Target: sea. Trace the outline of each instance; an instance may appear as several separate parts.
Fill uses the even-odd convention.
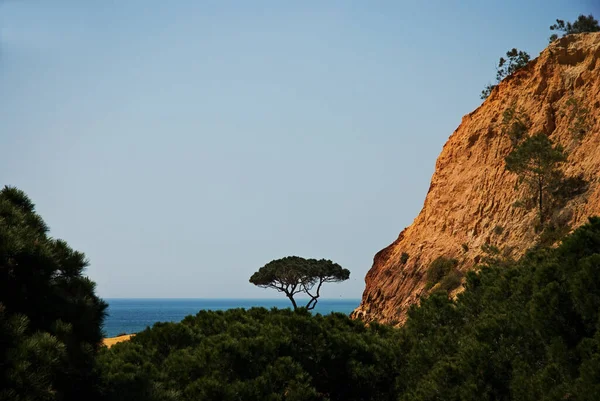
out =
[[[105,320],[103,329],[106,337],[114,337],[121,334],[132,334],[142,331],[157,322],[178,322],[189,315],[195,315],[201,310],[225,310],[235,308],[243,308],[248,309],[253,307],[278,308],[290,308],[291,304],[286,298],[280,299],[150,299],[114,298],[105,300],[108,304],[108,315]],[[349,315],[359,304],[361,299],[320,299],[312,313],[328,314],[332,312],[340,312]]]

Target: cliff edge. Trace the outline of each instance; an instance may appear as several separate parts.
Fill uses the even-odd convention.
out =
[[[403,230],[393,243],[375,255],[373,265],[366,277],[366,287],[360,304],[352,316],[367,321],[402,322],[410,305],[417,303],[420,297],[427,294],[426,272],[432,261],[441,256],[458,260],[458,270],[464,272],[472,268],[486,255],[481,246],[491,245],[501,250],[503,257],[517,258],[540,240],[537,209],[522,206],[518,200],[528,198],[523,185],[516,187],[518,176],[505,169],[505,158],[515,146],[506,132],[506,111],[512,109],[529,117],[529,134],[544,132],[555,144],[561,144],[568,153],[568,159],[562,168],[566,176],[583,178],[588,185],[551,212],[551,222],[571,230],[585,223],[590,215],[600,215],[600,33],[586,33],[566,36],[552,43],[535,60],[502,81],[478,109],[464,117],[459,127],[450,137],[437,160],[430,187],[421,211],[412,224]]]

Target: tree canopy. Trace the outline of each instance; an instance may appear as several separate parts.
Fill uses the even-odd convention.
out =
[[[579,15],[577,20],[573,22],[566,22],[563,20],[557,19],[555,24],[551,25],[549,30],[558,31],[562,31],[565,35],[589,32],[596,32],[600,31],[600,26],[597,20],[591,14],[587,16],[583,15]],[[550,38],[551,42],[559,38],[557,34],[553,34]]]
[[[290,300],[294,309],[297,309],[297,302],[294,296],[300,293],[304,293],[311,298],[305,306],[308,310],[314,309],[320,296],[321,287],[325,283],[346,281],[350,275],[350,271],[341,267],[340,265],[329,260],[306,259],[298,256],[289,256],[283,258],[271,261],[261,268],[251,276],[249,281],[254,285],[265,288],[271,288],[284,293]]]
[[[97,389],[97,376],[94,370],[94,358],[103,337],[101,327],[105,313],[106,304],[94,294],[95,284],[82,274],[87,264],[84,254],[71,249],[65,241],[48,237],[48,227],[35,211],[34,205],[24,192],[12,187],[6,187],[0,191],[0,400],[79,400],[92,398]]]
[[[556,181],[560,181],[564,178],[562,173],[559,169],[560,164],[566,161],[567,157],[563,149],[560,145],[554,145],[547,135],[543,133],[539,133],[527,138],[512,151],[506,158],[506,169],[519,175],[519,180],[527,184],[536,197],[540,219],[540,224],[544,224],[544,209],[546,205],[544,197],[548,190]]]
[[[481,98],[486,99],[491,93],[494,88],[505,78],[511,75],[517,70],[526,66],[530,60],[530,55],[523,51],[514,48],[506,52],[506,58],[500,57],[496,70],[496,84],[492,85],[487,85],[481,93]]]
[[[402,359],[392,341],[396,332],[393,328],[373,324],[367,327],[360,321],[354,321],[344,314],[314,315],[305,310],[252,308],[248,310],[234,309],[223,311],[200,311],[197,315],[187,317],[180,323],[159,323],[133,337],[131,341],[120,343],[104,351],[100,358],[107,401],[161,401],[170,400],[193,401],[201,400],[244,401],[282,400],[312,401],[357,401],[368,400],[395,401],[394,385],[396,365]]]

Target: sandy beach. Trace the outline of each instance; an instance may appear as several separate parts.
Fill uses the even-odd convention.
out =
[[[103,339],[103,344],[107,346],[109,348],[113,345],[120,342],[127,341],[135,334],[125,334],[127,335],[122,335],[120,336],[107,338]]]

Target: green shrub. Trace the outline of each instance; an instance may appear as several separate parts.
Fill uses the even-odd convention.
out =
[[[409,258],[409,254],[405,252],[404,252],[401,254],[400,261],[402,265],[406,264]]]
[[[427,271],[426,276],[427,283],[431,287],[439,282],[458,265],[458,260],[441,256],[432,261]]]
[[[439,288],[445,291],[450,292],[461,286],[462,281],[464,274],[458,270],[454,269],[449,272],[446,276],[441,279]]]
[[[560,214],[557,214],[551,218],[548,224],[544,226],[540,233],[538,240],[538,246],[545,247],[549,247],[553,245],[557,242],[563,239],[568,234],[571,229],[570,225],[568,223],[564,217],[560,217]]]
[[[496,80],[497,84],[491,85],[487,85],[481,93],[480,97],[485,100],[497,85],[505,78],[511,75],[518,70],[526,66],[530,59],[530,55],[523,51],[513,48],[506,53],[506,58],[501,57],[496,68]]]

